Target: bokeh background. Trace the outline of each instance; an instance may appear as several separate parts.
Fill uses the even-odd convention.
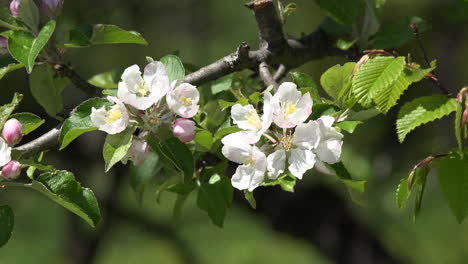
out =
[[[46,160],[57,167],[73,171],[83,184],[90,187],[101,197],[107,195],[113,183],[122,181],[119,190],[111,195],[111,199],[133,215],[121,217],[117,214],[106,215],[98,231],[90,229],[79,219],[38,193],[16,189],[0,189],[0,203],[10,204],[15,211],[16,225],[10,242],[0,250],[0,263],[28,264],[33,263],[99,263],[208,263],[269,263],[417,263],[432,264],[468,262],[468,223],[459,224],[450,212],[439,187],[435,170],[429,176],[420,216],[414,224],[412,219],[413,197],[402,211],[397,208],[394,192],[398,183],[416,163],[427,156],[446,152],[456,146],[453,134],[453,116],[415,130],[403,145],[398,143],[394,129],[398,105],[385,116],[379,116],[358,127],[355,134],[345,136],[342,160],[355,178],[367,180],[367,201],[363,207],[353,202],[345,188],[324,176],[313,174],[298,182],[296,194],[286,193],[274,187],[256,191],[258,209],[253,211],[237,192],[223,229],[213,226],[206,215],[195,206],[195,195],[190,196],[177,225],[171,219],[174,196],[165,193],[158,204],[155,198],[155,182],[148,185],[141,206],[129,185],[127,170],[120,166],[105,175],[101,154],[104,134],[97,132],[84,135],[64,151],[47,153]],[[63,29],[70,29],[79,24],[90,23],[106,23],[141,32],[149,42],[150,46],[120,45],[71,50],[67,56],[77,72],[87,78],[95,74],[111,70],[120,70],[135,63],[144,65],[146,55],[156,58],[175,52],[187,62],[203,66],[231,52],[244,40],[254,48],[258,42],[254,17],[241,0],[118,1],[66,0],[60,24]],[[467,84],[468,34],[466,27],[468,6],[457,0],[387,0],[382,26],[396,24],[410,16],[418,16],[431,23],[431,29],[420,36],[430,58],[438,60],[437,74],[444,85],[454,92]],[[296,0],[299,10],[288,19],[284,30],[291,37],[310,32],[326,17],[312,0]],[[34,101],[28,89],[28,79],[23,69],[7,75],[0,83],[0,104],[7,102],[16,90],[26,95],[19,111],[31,111],[45,118],[46,114]],[[346,62],[346,58],[327,58],[301,66],[298,70],[312,75],[317,82],[324,71],[335,64]],[[421,96],[440,92],[430,82],[424,81],[411,87],[400,102]],[[422,56],[415,41],[411,41],[395,51],[402,55],[410,54],[413,60],[423,63]],[[79,90],[67,89],[63,95],[65,105],[70,107],[82,101],[84,96]],[[49,120],[40,130],[24,139],[29,140],[55,126],[57,121]],[[111,201],[101,201],[104,208]],[[0,1],[3,6],[10,1]]]

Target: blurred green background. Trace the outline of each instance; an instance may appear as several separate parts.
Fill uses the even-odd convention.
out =
[[[420,216],[414,224],[412,220],[412,198],[402,211],[397,208],[394,195],[397,184],[417,162],[430,155],[442,153],[456,146],[451,118],[416,129],[403,145],[398,143],[394,126],[398,106],[385,115],[374,118],[359,127],[354,135],[346,135],[342,160],[355,178],[368,180],[368,202],[363,208],[353,203],[344,189],[322,176],[311,174],[298,184],[298,188],[308,195],[315,190],[323,189],[335,193],[340,206],[336,206],[318,191],[313,199],[303,199],[271,189],[261,191],[260,207],[268,209],[256,211],[249,209],[239,193],[232,208],[228,212],[224,229],[213,226],[208,217],[196,207],[194,194],[189,198],[179,222],[175,228],[170,214],[175,197],[165,193],[159,205],[155,200],[154,185],[148,187],[141,207],[128,183],[126,172],[121,168],[104,175],[101,154],[104,134],[96,132],[83,136],[67,149],[47,154],[47,161],[59,168],[69,169],[99,196],[108,192],[109,178],[121,176],[124,180],[123,187],[112,198],[150,222],[158,224],[159,228],[137,225],[132,221],[104,218],[103,226],[111,227],[98,242],[95,263],[272,263],[411,263],[432,264],[468,262],[468,223],[458,224],[448,209],[438,185],[436,172],[430,173]],[[241,0],[119,1],[65,0],[64,13],[60,19],[62,29],[70,29],[79,24],[90,23],[113,24],[140,32],[150,43],[148,47],[132,45],[103,46],[71,50],[67,56],[77,72],[86,77],[114,69],[121,70],[132,64],[145,64],[145,55],[157,58],[170,53],[176,53],[187,62],[203,66],[231,52],[244,40],[254,48],[258,42],[254,17]],[[2,189],[0,193],[0,202],[12,205],[15,212],[16,223],[12,240],[0,250],[0,263],[77,263],[74,255],[80,255],[83,245],[81,238],[91,238],[83,243],[92,244],[97,232],[86,228],[80,220],[38,193],[14,189]],[[467,5],[454,0],[387,0],[382,25],[390,25],[412,16],[419,16],[431,24],[432,28],[420,36],[430,57],[438,60],[437,73],[443,84],[455,93],[465,84],[468,70],[465,66],[468,56]],[[303,32],[311,32],[325,17],[312,0],[295,0],[300,9],[289,18],[284,30],[288,35],[297,37]],[[33,112],[46,118],[45,112],[34,101],[28,91],[27,74],[22,70],[7,75],[0,83],[0,103],[8,102],[15,90],[25,94],[25,100],[20,110]],[[372,241],[364,245],[362,250],[353,250],[348,260],[339,257],[340,249],[359,248],[361,232],[354,224],[337,229],[332,224],[343,219],[325,218],[331,215],[351,218]],[[317,82],[324,71],[335,64],[346,62],[346,58],[328,58],[306,64],[297,70],[312,75]],[[417,96],[439,92],[431,83],[424,81],[411,87],[400,101],[405,102]],[[422,56],[414,40],[395,51],[402,56],[411,53],[412,59],[422,64]],[[85,97],[80,91],[68,90],[64,93],[64,105],[72,107]],[[322,219],[301,226],[304,236],[290,231],[298,218]],[[56,124],[50,120],[37,134],[28,137],[31,139]],[[275,197],[288,197],[287,203],[279,206]],[[294,207],[294,214],[289,215],[280,209]],[[342,210],[348,213],[327,214],[325,210]],[[334,236],[319,231],[327,228],[334,229]],[[313,239],[306,239],[304,235],[314,230]],[[279,228],[277,219],[290,228]],[[377,254],[373,250],[373,246],[382,248]],[[267,213],[277,208],[276,214]],[[7,5],[9,1],[1,1],[2,5]],[[329,222],[331,226],[320,226]]]

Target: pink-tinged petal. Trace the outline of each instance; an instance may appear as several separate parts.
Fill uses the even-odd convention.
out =
[[[195,122],[189,119],[181,118],[179,118],[175,120],[173,124],[173,128],[172,133],[173,131],[174,136],[178,137],[180,141],[184,142],[188,142],[193,140],[194,139],[196,134],[195,129]]]
[[[8,144],[13,145],[19,142],[22,138],[22,125],[16,118],[12,118],[5,122],[2,132],[2,135]]]
[[[298,125],[306,121],[312,112],[312,105],[313,105],[311,97],[309,93],[307,93],[303,95],[299,101],[296,106],[296,112],[295,112],[288,116],[288,120],[292,123],[296,125]]]
[[[11,158],[11,147],[8,146],[7,142],[2,138],[0,138],[0,167],[3,166],[9,162],[10,162]]]
[[[18,178],[21,173],[21,164],[17,161],[12,160],[5,165],[2,170],[1,173],[6,179],[11,180]]]

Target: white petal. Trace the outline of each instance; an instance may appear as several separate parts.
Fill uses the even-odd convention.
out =
[[[124,85],[124,88],[134,93],[137,91],[134,89],[135,85],[140,85],[143,79],[142,80],[140,69],[138,65],[133,65],[125,69],[125,70],[121,77]],[[120,86],[119,84],[119,88],[120,90]]]
[[[113,122],[109,123],[106,120],[109,111],[106,110],[104,106],[99,109],[95,109],[93,106],[90,117],[92,122],[99,130],[104,131],[110,134],[116,134],[122,132],[127,127],[129,122],[129,118],[127,110],[124,104],[118,99],[116,97],[108,96],[107,98],[110,102],[114,103],[110,111],[113,110],[118,110],[122,113],[121,117]]]
[[[280,174],[284,172],[285,168],[286,159],[286,155],[285,151],[281,149],[274,152],[267,157],[267,163],[268,177],[271,179],[277,179],[277,178]]]
[[[98,109],[92,107],[91,111],[92,110],[90,117],[91,120],[94,125],[95,126],[99,128],[100,127],[106,124],[105,117],[106,119],[107,112],[104,106]]]
[[[276,125],[281,128],[292,128],[296,126],[296,125],[288,120],[284,117],[283,113],[280,112],[280,113],[273,115],[273,120]]]
[[[252,146],[245,141],[243,136],[239,133],[235,133],[225,136],[222,140],[223,145],[222,150],[223,155],[230,160],[239,164],[244,163],[246,159],[248,159],[251,155],[252,150]]]
[[[238,189],[241,190],[245,190],[250,188],[251,186],[251,180],[253,177],[255,173],[255,168],[251,166],[240,165],[236,170],[235,174],[232,176],[231,181],[233,187]]]
[[[158,61],[154,61],[150,63],[144,68],[143,78],[146,84],[151,84],[155,77],[156,78],[162,76],[167,76],[167,72],[164,64]]]
[[[235,104],[235,105],[231,107],[231,116],[233,120],[234,124],[235,124],[240,128],[246,130],[259,131],[262,127],[262,123],[259,117],[255,108],[251,105],[250,104],[243,106],[239,104]]]
[[[315,151],[317,155],[318,159],[329,164],[333,164],[338,162],[340,159],[342,148],[342,141],[340,140],[326,140],[328,141],[320,142]]]
[[[263,114],[261,118],[262,122],[262,127],[260,131],[258,133],[261,135],[267,130],[270,128],[272,122],[273,116],[273,101],[271,93],[270,94],[267,90],[264,94]]]
[[[332,127],[333,124],[335,120],[335,118],[331,116],[321,116],[318,120],[317,118],[317,122],[321,122],[325,127]]]
[[[7,143],[4,139],[0,137],[0,167],[5,165],[9,162],[11,161],[11,147],[9,147]]]
[[[323,116],[317,120],[317,122],[320,128],[321,134],[321,139],[322,141],[331,140],[341,140],[344,136],[335,129],[337,128],[332,127],[333,122],[332,122],[333,117],[325,116]]]
[[[275,97],[277,97],[280,103],[285,102],[291,102],[295,104],[298,102],[301,97],[301,93],[297,88],[296,84],[295,84],[291,82],[283,82],[279,87],[277,92],[275,93]]]
[[[289,165],[288,168],[292,175],[300,179],[302,179],[303,174],[308,170],[314,167],[316,159],[315,158],[315,154],[311,151],[298,148],[296,149],[291,150],[291,155],[288,160]]]
[[[183,83],[169,93],[167,97],[166,96],[166,101],[170,109],[180,116],[187,118],[193,117],[197,112],[199,108],[198,104],[199,100],[199,92],[196,87],[188,83]]]
[[[309,150],[313,148],[316,148],[320,141],[320,131],[319,127],[317,123],[313,121],[309,121],[308,123],[298,125],[295,130],[292,140],[294,145],[300,148],[307,149]]]
[[[298,125],[306,121],[312,112],[312,101],[311,97],[309,93],[307,93],[303,95],[299,101],[296,106],[296,112],[295,112],[288,116],[288,120],[292,123],[296,125]]]

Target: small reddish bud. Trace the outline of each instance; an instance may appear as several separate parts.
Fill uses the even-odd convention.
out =
[[[49,17],[54,18],[55,18],[61,13],[64,1],[65,0],[42,0],[42,8],[43,10]]]
[[[174,121],[173,125],[173,129],[172,131],[175,137],[176,136],[180,141],[184,142],[188,142],[194,139],[196,134],[195,129],[195,122],[189,119],[183,118],[179,118]]]
[[[13,118],[10,118],[4,125],[2,133],[3,138],[5,139],[8,144],[13,145],[19,142],[22,138],[22,125],[17,119]]]
[[[21,164],[17,161],[12,160],[4,166],[1,172],[4,177],[9,180],[12,180],[18,178],[21,173]]]
[[[11,1],[9,8],[10,8],[11,15],[16,18],[19,17],[19,6],[21,2],[21,0],[15,0]]]

